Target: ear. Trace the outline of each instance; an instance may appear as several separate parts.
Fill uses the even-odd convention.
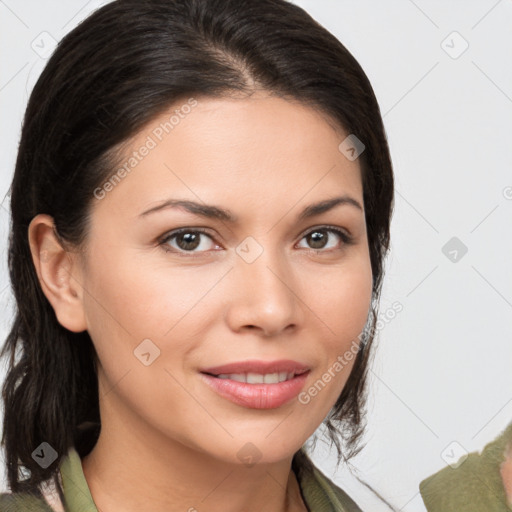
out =
[[[52,217],[45,214],[39,214],[31,220],[28,230],[29,243],[33,261],[42,290],[54,309],[57,319],[62,326],[73,332],[83,332],[87,327],[83,303],[82,275],[81,271],[79,253],[66,250],[58,239]]]

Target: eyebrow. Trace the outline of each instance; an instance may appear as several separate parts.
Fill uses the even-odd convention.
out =
[[[193,214],[205,217],[233,223],[238,222],[239,218],[229,210],[221,208],[216,206],[199,203],[189,200],[182,200],[170,199],[143,212],[138,216],[143,218],[150,214],[164,209],[173,208],[181,208]],[[319,215],[328,211],[339,205],[348,205],[356,208],[363,212],[363,207],[357,200],[347,195],[337,197],[328,199],[306,206],[298,216],[298,220],[302,220]]]

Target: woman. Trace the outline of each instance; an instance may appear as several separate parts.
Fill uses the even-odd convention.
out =
[[[3,494],[0,508],[28,507],[94,511],[243,510],[296,511],[361,510],[349,496],[312,465],[305,444],[323,421],[338,452],[338,462],[356,453],[363,430],[366,373],[370,359],[393,203],[393,172],[378,104],[365,73],[338,40],[298,7],[283,0],[117,0],[97,10],[61,41],[33,90],[27,108],[11,192],[12,229],[9,252],[10,275],[18,310],[2,354],[11,356],[3,394],[5,412],[3,437],[10,494]]]

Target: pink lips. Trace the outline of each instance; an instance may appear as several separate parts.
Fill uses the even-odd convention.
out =
[[[241,406],[257,409],[270,409],[279,407],[288,402],[298,395],[303,387],[310,370],[308,366],[291,360],[282,360],[269,362],[254,360],[250,361],[237,362],[201,370],[201,377],[212,389],[225,398]],[[248,372],[264,374],[282,372],[297,373],[292,379],[281,382],[269,384],[250,384],[229,379],[219,378],[215,376],[221,374],[250,373]]]

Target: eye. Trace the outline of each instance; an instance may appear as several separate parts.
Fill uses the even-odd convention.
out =
[[[202,238],[206,238],[213,244],[213,239],[205,230],[198,228],[193,229],[189,228],[183,228],[172,232],[165,236],[159,243],[166,252],[180,252],[184,253],[205,252],[209,250],[208,243],[203,243]],[[201,248],[202,250],[195,251],[196,248]],[[172,241],[175,245],[168,243]]]
[[[341,246],[348,245],[353,243],[353,239],[351,236],[341,229],[329,226],[321,226],[311,230],[304,235],[302,239],[307,239],[308,243],[313,244],[309,248],[315,251],[326,252],[328,251],[320,251],[323,249],[336,249],[336,243],[329,245],[328,241],[329,237],[329,234],[335,234],[342,241]],[[342,247],[339,247],[340,250]]]

